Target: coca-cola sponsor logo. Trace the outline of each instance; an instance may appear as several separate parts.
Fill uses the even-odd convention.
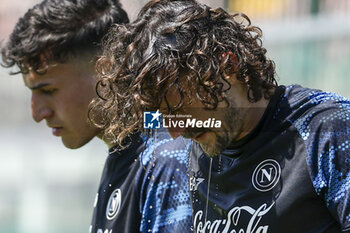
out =
[[[263,204],[256,210],[248,206],[236,207],[232,208],[227,214],[227,218],[223,219],[219,219],[212,221],[209,220],[205,221],[202,210],[196,212],[194,219],[194,228],[196,233],[268,233],[269,226],[260,224],[262,219],[269,211],[273,207],[274,203],[273,202],[270,206]],[[240,223],[241,215],[247,213],[250,215],[250,220],[246,226],[242,226],[242,223]]]

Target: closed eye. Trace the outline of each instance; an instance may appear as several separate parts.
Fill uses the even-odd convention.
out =
[[[47,95],[51,95],[58,89],[53,88],[49,88],[51,89],[39,89],[38,91],[43,94]]]
[[[33,91],[46,95],[51,95],[59,89],[52,87],[50,83],[40,83],[34,86],[28,88],[31,89]]]
[[[50,95],[54,94],[57,90],[56,88],[41,88],[43,89],[38,89],[39,92],[45,95]]]

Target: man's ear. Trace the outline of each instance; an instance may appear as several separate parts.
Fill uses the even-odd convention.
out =
[[[222,61],[226,59],[228,59],[229,63],[230,64],[232,65],[232,69],[231,69],[233,72],[237,70],[238,66],[238,59],[236,55],[231,51],[227,51],[229,52],[223,52],[219,53],[219,59]]]
[[[231,62],[235,65],[239,64],[238,63],[238,60],[236,56],[235,54],[234,56],[234,53],[230,51],[228,53],[230,61]]]
[[[242,84],[240,83],[242,82],[238,81],[236,73],[231,73],[231,74],[226,76],[227,81],[233,86],[234,85],[239,84],[237,83]]]
[[[229,57],[229,61],[232,63],[237,65],[238,63],[238,61],[237,56],[231,51],[227,51],[229,52],[223,52],[219,53],[219,59],[222,60],[226,58],[228,55]]]

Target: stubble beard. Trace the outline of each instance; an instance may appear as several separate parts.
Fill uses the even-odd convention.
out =
[[[225,113],[224,118],[221,129],[214,131],[216,136],[214,145],[200,144],[200,146],[205,153],[210,157],[214,157],[219,155],[227,148],[232,144],[241,133],[243,129],[243,113],[236,108],[230,107]]]

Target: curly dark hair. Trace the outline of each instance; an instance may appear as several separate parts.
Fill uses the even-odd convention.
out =
[[[19,69],[17,72],[12,72],[12,74],[21,73],[27,73],[29,69],[36,71],[45,71],[48,63],[53,62],[63,63],[70,55],[77,55],[83,51],[89,51],[97,52],[102,50],[100,42],[113,23],[128,23],[129,21],[127,14],[122,8],[118,0],[45,0],[27,11],[25,15],[18,21],[8,41],[1,49],[2,57],[2,65],[7,68],[17,65]]]
[[[133,23],[113,28],[104,43],[103,57],[99,60],[97,65],[100,78],[96,88],[99,98],[95,99],[91,105],[89,115],[94,124],[104,129],[105,136],[110,138],[119,143],[129,134],[135,130],[142,130],[142,111],[159,109],[161,102],[165,100],[169,112],[174,112],[182,107],[186,96],[196,96],[206,109],[215,109],[220,101],[227,101],[225,94],[230,87],[227,77],[235,74],[238,80],[247,87],[247,98],[252,102],[271,97],[271,92],[276,86],[274,62],[266,58],[266,49],[262,47],[262,32],[258,27],[252,26],[248,17],[243,14],[230,15],[221,8],[213,9],[205,5],[200,4],[193,0],[153,0],[143,7],[137,19]],[[166,95],[169,89],[175,87],[180,97],[179,103],[171,106],[167,100]],[[101,116],[102,112],[103,119],[97,119],[97,115]],[[192,91],[184,86],[191,86]]]

